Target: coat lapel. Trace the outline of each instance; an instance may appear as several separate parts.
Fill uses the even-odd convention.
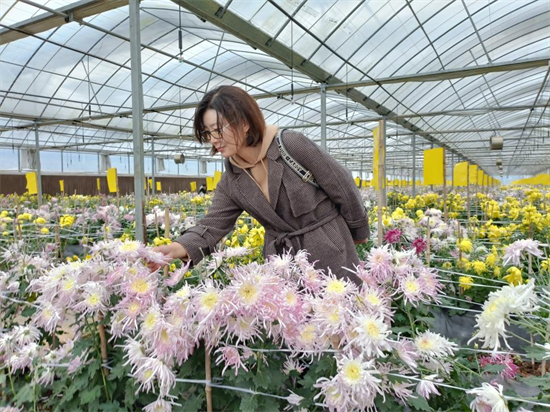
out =
[[[241,169],[232,165],[232,169],[235,173],[235,183],[241,195],[241,198],[249,205],[245,209],[254,210],[257,216],[270,223],[276,229],[283,231],[291,231],[296,230],[276,213],[275,208],[277,204],[282,180],[284,166],[276,160],[281,156],[276,141],[274,139],[266,155],[268,166],[268,186],[270,201],[269,203],[253,180]]]
[[[268,158],[268,186],[270,202],[271,207],[275,210],[278,201],[280,189],[282,182],[283,173],[284,165],[275,160]]]
[[[281,231],[291,231],[296,230],[291,226],[276,213],[274,209],[267,201],[267,200],[261,191],[246,173],[240,173],[236,175],[235,183],[240,193],[242,199],[247,205],[243,205],[245,210],[249,211],[250,215],[254,211],[258,220],[267,222],[275,229]]]

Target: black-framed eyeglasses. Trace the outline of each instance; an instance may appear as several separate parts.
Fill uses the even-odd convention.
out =
[[[211,142],[213,138],[214,139],[221,139],[223,132],[227,127],[233,123],[233,121],[225,125],[220,129],[218,129],[211,131],[206,130],[201,132],[200,133],[202,139],[206,142]]]

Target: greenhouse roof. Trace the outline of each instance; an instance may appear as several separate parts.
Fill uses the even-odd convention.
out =
[[[467,159],[480,165],[487,172],[498,177],[497,158],[502,158],[505,174],[533,175],[550,167],[550,63],[550,1],[437,1],[236,0],[143,0],[140,5],[144,107],[145,152],[150,152],[153,138],[157,155],[180,153],[207,156],[210,150],[192,141],[192,119],[196,105],[206,91],[224,83],[242,87],[257,98],[268,123],[298,129],[317,142],[321,135],[321,82],[327,85],[327,150],[351,167],[370,167],[372,160],[372,131],[383,116],[388,120],[387,169],[412,169],[412,139],[415,134],[418,150],[445,145],[450,160]],[[132,106],[128,0],[41,1],[1,0],[0,9],[0,147],[34,147],[36,126],[42,150],[78,150],[114,154],[132,153]],[[490,151],[488,139],[496,134],[505,138],[503,151]],[[178,35],[182,33],[181,51]]]

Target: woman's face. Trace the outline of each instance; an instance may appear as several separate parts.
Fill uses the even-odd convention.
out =
[[[203,116],[203,123],[205,126],[205,131],[211,132],[210,139],[211,137],[210,143],[224,158],[228,158],[234,155],[238,152],[239,144],[240,140],[232,126],[229,122],[224,119],[221,123],[222,125],[221,130],[218,130],[218,113],[213,109],[208,109]]]

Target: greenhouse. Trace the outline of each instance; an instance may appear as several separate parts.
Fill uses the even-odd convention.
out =
[[[0,0],[0,412],[45,411],[339,411],[436,411],[517,412],[550,410],[550,0]]]

